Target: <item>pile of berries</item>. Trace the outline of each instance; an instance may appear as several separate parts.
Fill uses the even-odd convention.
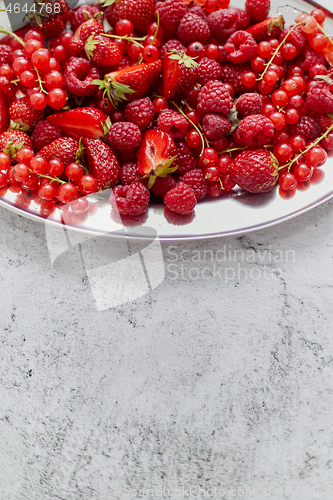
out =
[[[113,187],[110,199],[112,213],[134,218],[144,215],[151,199],[162,199],[168,211],[183,215],[191,214],[198,202],[206,197],[217,198],[240,188],[252,193],[268,192],[278,183],[283,196],[291,198],[297,187],[304,189],[327,158],[327,150],[333,150],[333,39],[324,32],[325,13],[318,9],[298,15],[294,25],[286,28],[283,16],[268,17],[271,0],[245,0],[244,9],[229,8],[229,0],[121,0],[115,1],[106,0],[105,4],[83,5],[70,11],[64,2],[62,14],[14,33],[0,29],[6,36],[0,40],[0,196],[8,189],[18,194],[16,203],[27,208],[32,199],[40,205],[42,215],[48,216],[57,208],[62,208],[66,222],[90,213],[92,209],[85,196]]]

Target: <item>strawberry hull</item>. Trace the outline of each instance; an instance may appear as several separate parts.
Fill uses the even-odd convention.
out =
[[[280,14],[273,18],[268,18],[261,22],[257,24],[253,25],[245,30],[252,35],[256,42],[267,40],[270,38],[276,38],[278,39],[280,35],[284,28],[285,21],[282,15]]]
[[[82,137],[87,137],[93,139],[100,139],[105,133],[103,125],[104,125],[107,119],[107,115],[101,111],[95,108],[77,108],[47,116],[47,120],[51,123],[58,126],[65,134],[78,139]]]

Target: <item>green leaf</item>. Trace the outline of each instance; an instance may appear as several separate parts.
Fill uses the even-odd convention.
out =
[[[100,42],[99,40],[94,39],[94,35],[91,35],[88,39],[85,45],[85,51],[89,59],[93,57],[93,53]]]
[[[327,113],[327,116],[331,119],[333,119],[333,113]]]
[[[178,167],[177,166],[173,167],[171,167],[171,166],[174,161],[176,157],[171,157],[173,158],[169,158],[163,165],[159,165],[155,168],[155,172],[156,176],[164,178],[168,176],[167,175],[176,171]]]
[[[154,184],[156,180],[156,176],[155,175],[151,175],[149,178],[148,187],[148,189],[151,189]]]
[[[90,83],[94,85],[98,85],[100,90],[104,88],[106,88],[106,82],[104,80],[100,80],[96,79],[94,81],[93,79]]]
[[[104,6],[102,7],[107,7],[115,3],[117,1],[115,0],[99,0],[99,4],[100,3]]]
[[[127,100],[125,94],[130,93],[128,94],[135,93],[135,90],[133,90],[127,85],[125,85],[115,81],[111,81],[113,82],[110,82],[112,87],[115,91],[117,95],[120,100]]]
[[[112,125],[112,123],[110,117],[108,116],[106,120],[104,121],[106,122],[102,122],[103,129],[104,133],[104,135],[106,135],[110,129]]]

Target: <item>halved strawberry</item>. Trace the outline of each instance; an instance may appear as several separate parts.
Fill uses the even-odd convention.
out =
[[[120,101],[131,101],[143,97],[155,82],[162,70],[162,62],[158,58],[155,62],[138,64],[133,66],[128,67],[106,74],[103,80],[94,80],[90,83],[100,86],[98,88],[104,90],[110,100],[116,105]]]
[[[84,108],[75,108],[67,111],[54,114],[48,116],[47,120],[51,123],[58,126],[66,134],[72,137],[79,139],[82,137],[87,137],[93,139],[99,139],[108,132],[108,122],[111,125],[110,121],[105,113],[96,108],[82,107]]]
[[[261,22],[257,24],[253,25],[246,29],[247,32],[250,33],[257,42],[267,40],[270,38],[279,38],[280,35],[284,28],[285,20],[281,13],[276,16],[272,18],[268,18]]]
[[[120,166],[118,160],[109,146],[100,140],[95,140],[84,137],[83,142],[86,153],[86,161],[89,173],[95,177],[97,181],[97,190],[101,190],[111,188],[118,182],[119,178]]]
[[[1,134],[7,130],[9,126],[10,119],[9,118],[8,108],[8,104],[4,95],[1,91],[0,94],[0,134]]]
[[[195,83],[197,79],[197,71],[198,63],[183,51],[179,52],[173,49],[172,52],[165,57],[163,65],[163,94],[166,99],[172,99],[183,93]]]
[[[44,147],[39,151],[38,155],[42,156],[48,161],[51,159],[57,159],[63,162],[65,166],[70,163],[76,161],[76,155],[78,151],[79,147],[79,143],[76,139],[69,137],[64,137],[57,139],[50,144]]]
[[[137,153],[137,169],[142,176],[149,176],[148,188],[150,189],[153,185],[157,177],[165,177],[169,174],[176,171],[177,167],[178,166],[172,167],[171,166],[177,154],[177,150],[173,139],[165,132],[158,130],[153,129],[145,131],[141,144]]]

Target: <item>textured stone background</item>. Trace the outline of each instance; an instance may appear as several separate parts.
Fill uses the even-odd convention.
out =
[[[140,488],[170,488],[147,493],[146,498],[190,498],[188,488],[192,485],[191,498],[199,498],[199,487],[203,488],[200,498],[291,498],[298,500],[331,499],[333,490],[332,460],[333,456],[333,386],[332,294],[333,202],[280,226],[243,237],[181,245],[163,245],[167,273],[165,281],[150,294],[119,307],[97,311],[84,266],[65,266],[74,257],[68,254],[60,270],[52,269],[46,243],[44,226],[0,209],[0,287],[1,293],[0,344],[0,500],[123,500],[140,494]],[[199,270],[213,264],[203,261],[204,250],[212,250],[214,254],[224,246],[233,255],[255,255],[256,262],[243,262],[240,279],[189,279],[180,275],[182,264],[188,274],[191,266]],[[284,255],[283,262],[268,262],[269,278],[263,278],[263,264],[259,263],[266,249],[271,256]],[[201,262],[183,262],[180,258],[194,255],[194,250],[200,250]],[[177,257],[178,280],[167,268]],[[262,277],[252,279],[248,275],[255,266]],[[287,258],[289,250],[295,250],[294,259]],[[220,265],[235,267],[238,263],[228,262]],[[183,496],[175,489],[185,487]],[[225,488],[223,493],[208,488]],[[191,254],[180,254],[186,248]]]

